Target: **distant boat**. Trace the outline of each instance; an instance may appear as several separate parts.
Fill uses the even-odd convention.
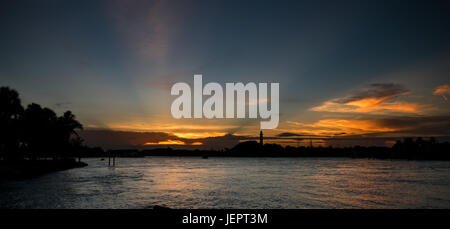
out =
[[[103,161],[106,159],[102,158],[99,160]]]
[[[204,159],[208,159],[208,156],[207,155],[203,155],[202,158]]]

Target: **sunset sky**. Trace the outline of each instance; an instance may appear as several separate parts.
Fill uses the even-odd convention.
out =
[[[260,119],[173,119],[170,112],[170,105],[176,97],[170,95],[170,87],[177,82],[186,82],[192,85],[194,74],[202,74],[204,83],[217,82],[223,85],[228,82],[275,82],[280,84],[280,122],[277,129],[264,131],[266,142],[296,145],[306,145],[313,139],[315,145],[390,145],[399,137],[434,136],[444,139],[450,139],[450,14],[449,4],[445,1],[273,1],[116,1],[112,0],[104,1],[32,1],[13,0],[2,1],[0,9],[0,86],[8,86],[19,91],[24,106],[32,102],[54,109],[60,114],[66,110],[71,110],[85,127],[81,134],[89,145],[99,145],[106,148],[152,147],[164,145],[213,148],[231,147],[239,141],[254,140],[258,137]]]

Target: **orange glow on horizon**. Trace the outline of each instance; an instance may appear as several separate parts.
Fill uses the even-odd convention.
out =
[[[143,145],[186,145],[186,143],[182,141],[178,140],[167,140],[165,141],[160,141],[156,143],[154,142],[148,142]]]
[[[223,136],[227,134],[226,132],[202,132],[194,133],[190,132],[188,133],[171,133],[174,135],[180,138],[191,139],[198,139],[212,137],[216,137]]]
[[[166,124],[158,123],[153,123],[142,121],[134,121],[132,122],[115,122],[109,123],[105,126],[109,129],[124,131],[143,132],[170,132],[180,134],[184,131],[188,130],[192,133],[200,134],[208,132],[207,133],[212,135],[215,134],[219,135],[220,134],[224,135],[224,132],[216,132],[219,131],[223,131],[223,130],[236,128],[239,126],[231,125],[190,125],[178,124],[164,123]]]
[[[145,145],[188,145],[184,142],[180,140],[167,140],[163,141],[155,142],[149,142],[143,144]],[[203,144],[202,142],[194,142],[189,145],[204,145]]]

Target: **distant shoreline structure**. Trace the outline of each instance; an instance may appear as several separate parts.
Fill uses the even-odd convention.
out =
[[[80,155],[80,157],[105,157],[113,155],[117,157],[135,157],[158,156],[176,156],[180,157],[184,156],[211,157],[336,157],[359,158],[390,159],[425,160],[450,160],[450,143],[446,142],[442,143],[437,143],[433,137],[428,140],[420,138],[415,139],[410,138],[406,138],[402,141],[398,141],[393,147],[368,147],[360,146],[336,148],[337,147],[308,146],[310,147],[301,146],[297,147],[289,146],[284,147],[277,144],[264,144],[261,132],[260,141],[248,141],[242,142],[230,149],[218,150],[182,149],[175,149],[168,147],[164,148],[144,149],[121,149],[104,151],[98,148],[94,151]]]

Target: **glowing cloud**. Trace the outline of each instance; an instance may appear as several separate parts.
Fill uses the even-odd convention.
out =
[[[190,133],[174,133],[176,132],[172,133],[172,134],[180,138],[191,139],[197,139],[211,137],[223,136],[228,133],[226,132],[208,132]]]
[[[445,85],[441,85],[436,88],[433,93],[434,95],[438,95],[442,96],[442,98],[446,101],[448,101],[447,96],[446,98],[445,94],[450,94],[450,85],[446,84]]]
[[[305,123],[293,121],[287,121],[289,129],[284,130],[289,132],[277,135],[280,137],[320,137],[331,138],[360,135],[383,136],[383,137],[390,136],[449,136],[450,132],[450,120],[449,116],[398,116],[394,117],[370,118],[348,118],[324,119],[311,123]]]
[[[148,142],[143,145],[186,145],[186,143],[182,141],[178,140],[167,140],[165,141],[160,141],[156,143],[152,142]]]
[[[421,104],[402,101],[392,101],[398,97],[398,96],[408,94],[410,90],[404,89],[401,85],[393,84],[371,84],[369,87],[345,97],[341,98],[336,98],[325,102],[319,106],[313,107],[309,110],[315,111],[347,113],[361,113],[382,114],[398,112],[403,113],[420,113],[420,109],[424,106]]]
[[[314,123],[305,123],[289,121],[288,123],[298,131],[299,131],[303,134],[306,134],[320,136],[352,135],[385,132],[391,132],[396,131],[399,129],[380,124],[376,119],[324,119],[318,121]]]

